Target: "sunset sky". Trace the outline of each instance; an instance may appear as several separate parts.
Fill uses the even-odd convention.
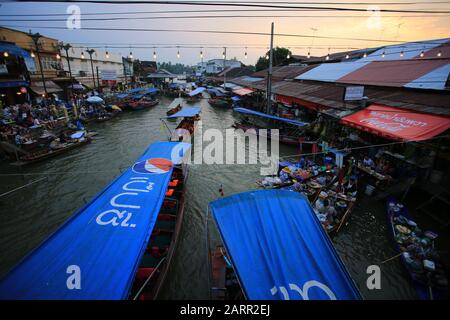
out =
[[[66,29],[66,21],[43,22],[21,21],[16,20],[47,19],[66,19],[67,15],[41,17],[20,16],[4,16],[16,14],[65,14],[70,3],[9,3],[2,2],[0,9],[0,25],[5,26],[24,26],[17,29],[36,32],[71,43],[80,43],[87,46],[109,46],[108,51],[129,55],[129,46],[145,46],[149,48],[132,48],[133,56],[142,60],[153,60],[153,45],[192,46],[197,48],[180,48],[180,59],[176,58],[177,48],[156,48],[157,61],[168,61],[194,64],[200,61],[200,46],[204,45],[204,60],[222,57],[223,48],[206,48],[227,46],[227,57],[239,59],[248,64],[254,64],[259,56],[263,55],[269,45],[269,36],[225,34],[210,34],[179,32],[158,32],[94,31],[82,29],[89,27],[116,28],[177,29],[240,31],[253,32],[270,32],[270,23],[274,21],[276,33],[338,37],[411,41],[444,38],[450,37],[450,13],[442,15],[399,13],[380,13],[379,19],[366,12],[290,11],[197,13],[198,10],[231,9],[247,10],[252,8],[221,7],[217,6],[156,5],[144,5],[78,4],[81,9],[81,18],[131,17],[127,20],[105,21],[81,21],[81,29],[73,30]],[[289,47],[294,54],[306,55],[310,46],[312,55],[320,55],[350,49],[373,47],[391,43],[350,40],[289,37],[275,36],[274,46]],[[445,10],[450,12],[450,1],[438,1],[444,3],[434,3],[407,5],[376,5],[381,9],[427,10]],[[182,19],[132,20],[137,17],[161,17],[188,16],[192,15],[250,15],[254,17],[215,18],[201,19]],[[344,4],[328,4],[326,6],[368,9],[369,5]],[[95,13],[129,12],[137,11],[146,13],[122,15],[84,15]],[[390,2],[415,2],[407,0],[364,0],[359,2],[371,3]],[[171,11],[173,10],[189,10],[193,13],[153,13],[157,11]],[[358,2],[354,0],[342,1],[310,0],[299,3],[314,2]],[[294,17],[273,17],[255,18],[259,15],[289,15]],[[45,25],[65,28],[61,30],[43,29]],[[244,59],[244,53],[247,45],[248,59]],[[111,48],[115,44],[125,48]]]

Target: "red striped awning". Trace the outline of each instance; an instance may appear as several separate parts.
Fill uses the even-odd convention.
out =
[[[255,90],[256,89],[248,88],[243,88],[239,89],[233,90],[233,93],[238,95],[240,96],[244,96],[254,92]]]
[[[373,104],[367,108],[341,119],[344,124],[385,137],[396,140],[411,141],[420,141],[429,139],[445,131],[450,128],[450,118],[448,117],[417,113],[409,110],[402,109],[380,105]]]

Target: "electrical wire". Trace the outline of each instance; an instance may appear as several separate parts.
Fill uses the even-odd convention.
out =
[[[50,3],[71,3],[90,4],[113,5],[175,5],[198,6],[208,6],[231,7],[247,7],[270,8],[297,9],[313,9],[323,11],[334,11],[363,12],[367,12],[368,9],[339,7],[304,6],[282,5],[273,4],[277,2],[262,2],[258,3],[244,2],[232,2],[210,1],[134,1],[124,1],[120,0],[114,1],[103,0],[105,1],[95,0],[71,1],[56,0],[54,1],[46,1]],[[391,9],[377,9],[376,12],[395,13],[450,13],[448,10],[413,10]],[[15,2],[32,2],[34,1],[21,0]]]
[[[295,19],[314,18],[345,18],[349,19],[358,18],[362,18],[366,19],[371,16],[319,16],[299,15],[295,16],[291,15],[195,15],[191,16],[162,16],[154,17],[156,16],[148,17],[119,17],[97,18],[81,18],[80,21],[112,21],[135,20],[150,20],[173,19],[226,19],[230,18],[234,19],[239,18],[290,18]],[[1,21],[6,22],[66,22],[68,19],[1,19]],[[411,16],[406,18],[440,17],[446,17],[450,16],[450,14],[435,16],[437,15],[427,15]],[[382,18],[391,18],[394,16],[379,16]],[[403,18],[406,16],[395,16],[398,17]]]

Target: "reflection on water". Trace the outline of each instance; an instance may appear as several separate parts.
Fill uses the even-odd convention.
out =
[[[159,118],[163,117],[171,100],[162,98],[160,105],[150,110],[125,113],[108,122],[92,125],[91,129],[99,132],[92,143],[45,162],[22,168],[16,168],[4,163],[0,164],[0,172],[7,175],[0,176],[0,194],[45,176],[44,180],[0,199],[0,209],[2,222],[0,226],[0,273],[4,273],[12,267],[26,254],[35,247],[72,215],[89,199],[101,190],[139,157],[151,142],[167,139],[167,133],[161,130]],[[260,178],[259,165],[220,165],[192,164],[190,168],[187,190],[186,212],[177,250],[162,296],[167,299],[207,299],[209,294],[208,281],[206,224],[207,204],[220,196],[219,189],[221,184],[226,195],[256,188],[255,181]],[[365,286],[367,265],[380,263],[395,254],[389,242],[383,204],[361,199],[349,223],[334,240],[336,248],[364,297],[368,299],[401,299],[416,298],[397,259],[382,265],[382,290],[368,291]],[[234,119],[231,111],[209,107],[207,100],[201,100],[203,129],[214,128],[224,130],[231,127]],[[212,223],[209,219],[208,226],[211,243],[220,241]],[[280,146],[281,156],[298,153],[295,147]]]

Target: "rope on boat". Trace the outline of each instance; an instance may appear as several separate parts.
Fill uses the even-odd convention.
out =
[[[27,184],[16,188],[6,192],[2,194],[0,194],[0,198],[4,196],[8,195],[14,192],[27,187],[33,184],[41,181],[47,179],[47,177],[46,177],[33,181],[31,181],[31,182]]]
[[[137,300],[137,299],[150,280],[153,276],[154,274],[158,269],[162,263],[164,260],[165,262],[166,257],[163,257],[152,272],[141,287],[137,293],[134,297],[133,300]]]

